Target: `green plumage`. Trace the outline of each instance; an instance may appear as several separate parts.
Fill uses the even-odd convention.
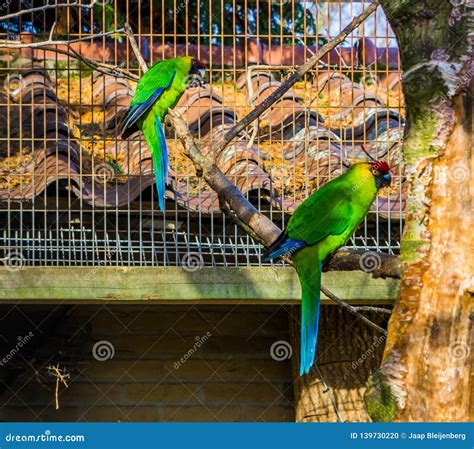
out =
[[[160,209],[164,211],[164,200],[168,168],[168,153],[162,123],[168,109],[175,107],[189,83],[191,69],[193,64],[193,57],[184,56],[160,61],[148,70],[141,78],[138,84],[136,92],[129,109],[121,124],[123,137],[128,137],[135,131],[139,129],[143,132],[149,149],[152,154],[153,166],[156,179]]]
[[[191,68],[192,57],[186,56],[162,60],[155,64],[140,78],[135,95],[131,103],[131,107],[145,102],[160,88],[167,88],[160,96],[158,101],[153,104],[153,110],[162,120],[169,108],[173,108],[177,103],[188,85],[189,75]]]
[[[300,280],[302,291],[301,353],[300,370],[301,375],[309,371],[314,362],[318,329],[321,274],[321,268],[324,261],[329,255],[345,244],[364,218],[376,196],[378,188],[376,177],[384,175],[370,163],[360,163],[352,166],[342,175],[323,186],[297,208],[289,221],[286,229],[275,243],[269,248],[264,257],[268,260],[284,255],[291,255]],[[390,175],[386,173],[385,183],[390,182]]]

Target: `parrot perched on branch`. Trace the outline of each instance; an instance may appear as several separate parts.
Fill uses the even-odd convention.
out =
[[[130,106],[120,125],[122,138],[126,138],[139,129],[143,132],[153,159],[153,164],[158,194],[159,209],[164,210],[165,193],[169,162],[167,146],[162,123],[167,111],[175,106],[188,86],[193,86],[202,83],[205,72],[205,66],[195,58],[188,56],[183,56],[160,61],[150,68],[139,80],[136,92]]]
[[[307,199],[296,209],[283,232],[264,254],[264,260],[271,260],[283,256],[291,256],[301,284],[302,296],[300,375],[308,373],[314,362],[316,351],[319,318],[321,277],[322,265],[327,257],[347,242],[366,215],[379,189],[390,185],[391,177],[388,164],[382,161],[355,163],[345,173],[326,184]]]

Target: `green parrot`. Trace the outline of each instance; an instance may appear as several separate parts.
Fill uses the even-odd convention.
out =
[[[271,260],[285,255],[291,256],[301,284],[302,292],[300,375],[308,373],[314,362],[316,351],[320,302],[320,291],[322,264],[327,257],[348,241],[366,215],[379,189],[390,185],[391,177],[388,164],[382,161],[355,163],[343,174],[326,184],[314,193],[297,208],[290,219],[286,228],[279,237],[264,254],[264,260]]]
[[[120,125],[122,138],[126,138],[139,129],[143,132],[152,156],[158,194],[159,209],[164,210],[165,204],[165,193],[169,163],[167,146],[162,123],[167,111],[175,106],[187,87],[202,83],[205,72],[205,65],[191,56],[183,56],[170,59],[162,60],[151,67],[139,80],[136,92],[131,104]]]

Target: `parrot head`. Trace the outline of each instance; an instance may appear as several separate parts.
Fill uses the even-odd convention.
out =
[[[190,59],[189,81],[188,87],[195,87],[202,86],[205,82],[204,78],[205,74],[205,69],[206,67],[204,63],[193,57],[189,57]]]
[[[370,173],[374,176],[376,184],[377,189],[380,189],[384,187],[390,186],[391,182],[391,178],[389,165],[384,161],[374,161],[370,163]]]

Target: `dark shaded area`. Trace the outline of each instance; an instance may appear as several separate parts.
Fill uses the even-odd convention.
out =
[[[25,345],[7,365],[7,370],[15,360],[15,375],[2,380],[0,421],[261,421],[294,421],[294,409],[290,357],[280,358],[272,350],[273,343],[282,341],[289,345],[288,309],[282,306],[246,306],[244,302],[240,306],[99,305],[82,305],[66,310],[50,306],[3,306],[0,311],[12,324],[2,325],[8,337],[1,347],[4,354],[15,341],[19,331],[13,319],[19,319],[22,333],[29,332],[44,321],[41,339],[35,337]],[[59,410],[56,410],[56,388],[57,376],[37,374],[39,354],[56,354],[48,359],[41,355],[44,365],[55,364],[67,377],[68,388],[60,382],[58,389]],[[69,351],[74,340],[78,351]],[[82,334],[82,342],[76,338]],[[22,365],[16,362],[25,359]]]

